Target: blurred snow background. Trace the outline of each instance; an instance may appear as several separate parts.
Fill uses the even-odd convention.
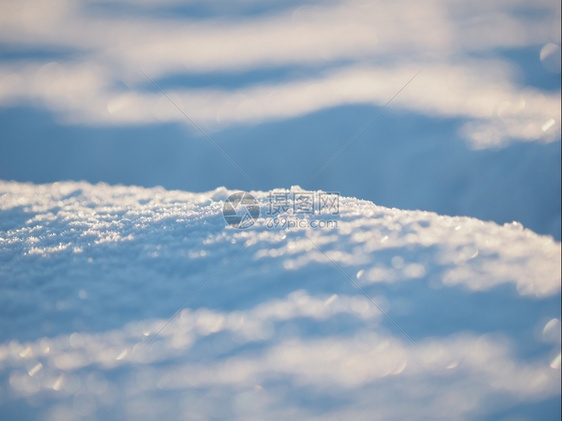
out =
[[[0,181],[0,202],[0,418],[5,419],[359,419],[560,419],[560,252],[561,208],[560,3],[552,0],[449,1],[109,0],[0,0]],[[226,229],[219,211],[228,191],[285,188],[295,185],[310,190],[338,191],[345,197],[338,230],[280,232],[257,225],[247,232]],[[141,345],[233,257],[227,268],[147,348]],[[389,314],[415,345],[371,304]],[[373,304],[351,285],[350,279],[364,289]]]

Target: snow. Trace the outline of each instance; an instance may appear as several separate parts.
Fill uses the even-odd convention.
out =
[[[0,419],[78,420],[222,419],[383,420],[424,419],[560,419],[560,242],[537,234],[517,223],[501,225],[472,218],[443,216],[430,212],[393,209],[350,197],[339,198],[339,214],[282,214],[283,218],[306,223],[273,228],[267,215],[268,198],[275,193],[299,193],[301,189],[250,192],[261,206],[261,215],[249,229],[237,229],[225,223],[221,206],[232,192],[223,187],[204,193],[138,187],[70,182],[43,184],[0,182]],[[336,220],[337,225],[312,228],[312,221]]]
[[[502,224],[517,221],[538,233],[561,239],[560,173],[560,2],[555,0],[529,1],[417,0],[267,0],[146,0],[140,1],[0,0],[0,179],[40,184],[61,181],[88,181],[204,192],[220,186],[238,190],[266,190],[298,184],[309,190],[331,190],[386,206],[473,217]],[[351,138],[355,139],[320,174],[316,174]],[[212,145],[218,145],[228,157],[220,156]]]
[[[385,0],[124,0],[118,1],[0,0],[0,420],[331,420],[403,420],[407,419],[510,420],[560,419],[561,232],[560,1]],[[296,213],[296,208],[331,193],[339,198],[339,208]],[[279,215],[270,215],[271,197],[290,199]]]

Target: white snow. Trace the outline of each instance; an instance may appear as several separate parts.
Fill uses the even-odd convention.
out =
[[[67,123],[118,125],[141,124],[184,120],[176,105],[209,129],[297,117],[328,108],[352,104],[384,105],[420,69],[420,78],[395,101],[393,107],[434,117],[454,117],[467,119],[460,133],[476,148],[500,147],[520,140],[550,142],[560,139],[560,89],[553,92],[520,86],[521,68],[498,55],[498,51],[521,47],[539,46],[536,59],[547,69],[560,72],[555,64],[560,42],[560,5],[552,0],[537,2],[485,2],[436,0],[422,4],[415,0],[383,1],[342,0],[331,2],[270,2],[267,14],[263,2],[220,0],[213,3],[191,1],[186,15],[167,16],[177,2],[89,2],[84,4],[63,0],[47,5],[43,0],[30,0],[21,4],[0,0],[0,37],[7,44],[16,40],[22,45],[80,52],[70,58],[56,56],[47,61],[42,57],[0,63],[0,106],[15,106],[24,103],[45,107]],[[151,93],[139,88],[146,82],[143,72],[154,81],[184,72],[207,74],[298,66],[304,75],[309,67],[335,63],[344,70],[326,69],[326,77],[301,77],[226,89],[215,86],[170,89],[175,106],[158,92]],[[198,17],[200,8],[214,11],[210,17]]]
[[[427,212],[391,209],[353,198],[340,198],[339,215],[329,215],[338,227],[269,229],[264,211],[253,227],[242,231],[226,225],[222,215],[222,204],[231,192],[223,188],[203,193],[81,183],[27,184],[0,181],[0,419],[61,420],[94,419],[117,420],[183,419],[298,420],[509,419],[558,419],[560,412],[560,242],[538,235],[516,223],[503,226],[466,217],[449,217]],[[269,192],[252,192],[264,210]],[[305,221],[328,219],[328,215],[298,216]]]

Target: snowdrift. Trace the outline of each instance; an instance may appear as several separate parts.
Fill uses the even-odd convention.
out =
[[[294,193],[301,189],[253,192],[262,213],[247,230],[225,224],[222,204],[234,192],[221,188],[205,193],[81,183],[27,184],[0,181],[0,419],[93,420],[125,420],[178,419],[303,420],[503,419],[560,419],[560,243],[515,224],[500,225],[471,218],[442,216],[428,212],[391,209],[353,198],[340,197],[337,212],[295,213]],[[287,206],[275,218],[266,214],[273,195],[288,197]]]

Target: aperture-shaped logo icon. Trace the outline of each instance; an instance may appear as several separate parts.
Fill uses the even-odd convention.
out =
[[[242,229],[248,228],[252,226],[260,215],[260,210],[258,202],[251,194],[244,192],[237,192],[228,197],[223,206],[223,216],[226,222],[235,228]]]

